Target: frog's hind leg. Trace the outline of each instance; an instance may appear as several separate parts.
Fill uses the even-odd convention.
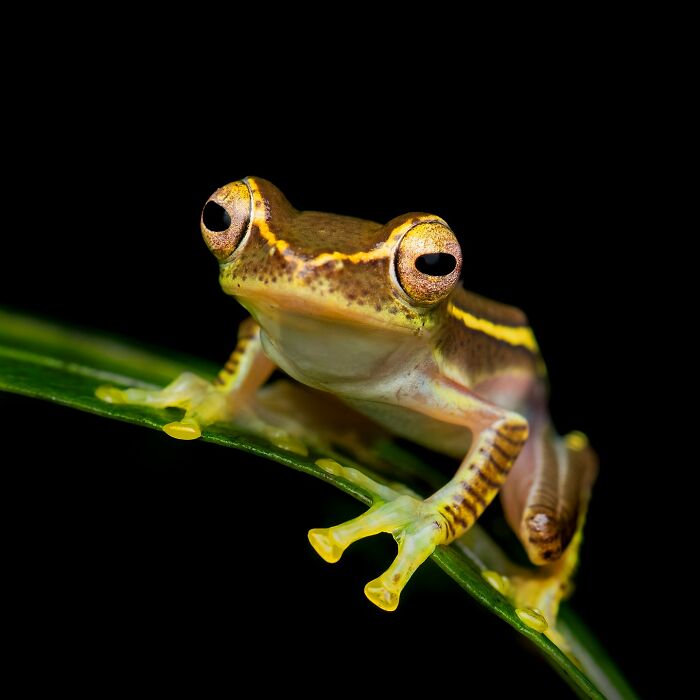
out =
[[[547,425],[535,431],[513,468],[501,492],[502,499],[507,520],[520,539],[531,561],[538,565],[548,564],[560,558],[571,541],[578,527],[579,515],[585,512],[597,470],[597,461],[583,433],[572,433],[562,438],[555,434],[551,426]]]
[[[551,628],[555,623],[560,602],[570,591],[572,577],[577,565],[586,513],[592,487],[597,471],[597,458],[583,433],[575,432],[563,437],[557,435],[549,423],[533,421],[533,435],[516,462],[501,492],[502,501],[507,520],[519,538],[532,562],[541,568],[533,572],[521,571],[510,578],[512,598],[516,607],[541,610]]]
[[[389,439],[389,435],[375,423],[352,409],[330,393],[319,391],[286,379],[280,379],[265,386],[256,394],[254,412],[256,417],[268,425],[272,426],[301,441],[317,452],[343,461],[349,456],[353,461],[381,472],[387,472],[390,466],[376,454],[375,445]]]

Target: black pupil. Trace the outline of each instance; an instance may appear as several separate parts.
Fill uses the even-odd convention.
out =
[[[203,210],[202,219],[204,225],[209,231],[216,232],[222,232],[227,230],[231,224],[231,218],[227,211],[222,206],[212,201],[208,201]]]
[[[455,268],[457,264],[456,258],[452,255],[447,253],[433,253],[421,255],[416,259],[415,266],[421,273],[433,276],[444,276],[450,274]]]

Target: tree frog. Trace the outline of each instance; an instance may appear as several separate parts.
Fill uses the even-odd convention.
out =
[[[196,439],[207,424],[234,419],[254,403],[256,394],[276,367],[305,386],[331,394],[393,433],[462,461],[453,478],[427,499],[401,493],[347,523],[308,532],[311,545],[327,562],[336,562],[352,542],[384,531],[395,534],[399,554],[385,573],[364,588],[368,599],[384,610],[396,610],[403,586],[438,545],[450,543],[466,532],[500,491],[506,518],[535,565],[546,565],[562,557],[580,529],[596,469],[596,458],[582,433],[558,437],[548,416],[546,371],[533,332],[521,310],[485,299],[466,290],[459,279],[464,258],[456,237],[443,219],[428,213],[408,213],[383,224],[346,216],[294,209],[277,188],[261,178],[248,177],[219,188],[204,205],[200,227],[207,246],[220,263],[220,285],[250,312],[251,317],[241,325],[235,350],[213,383],[186,372],[162,390],[101,388],[97,394],[107,401],[186,409],[183,418],[164,427],[166,433],[180,439]]]

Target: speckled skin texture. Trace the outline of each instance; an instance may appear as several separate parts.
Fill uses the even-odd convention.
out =
[[[482,375],[516,366],[525,369],[534,367],[531,353],[522,348],[514,349],[487,336],[471,332],[445,311],[447,301],[498,322],[513,325],[526,325],[527,321],[522,311],[467,293],[456,283],[462,266],[458,244],[442,220],[430,214],[410,213],[396,218],[384,225],[351,217],[294,209],[281,192],[269,182],[258,178],[247,178],[248,190],[242,193],[240,181],[218,189],[211,198],[240,220],[241,196],[250,210],[236,254],[222,261],[220,279],[225,291],[238,297],[248,308],[257,299],[299,310],[308,309],[318,316],[377,326],[399,333],[433,334],[437,361],[448,363],[454,372],[467,361],[471,371],[483,365]],[[458,256],[458,264],[447,280],[412,274],[416,256],[431,251],[431,249],[448,250]],[[218,241],[205,234],[208,245],[218,246]],[[469,381],[466,371],[463,380]]]
[[[408,213],[383,225],[346,216],[296,210],[270,182],[250,177],[218,189],[204,207],[202,222],[203,238],[220,263],[220,285],[250,311],[252,318],[240,327],[238,345],[214,384],[186,372],[162,391],[103,389],[104,400],[186,407],[185,417],[163,427],[173,438],[196,439],[207,424],[236,417],[245,406],[253,413],[257,393],[276,366],[303,385],[331,394],[395,434],[463,459],[453,478],[426,500],[397,494],[351,522],[309,531],[309,542],[326,561],[337,562],[345,548],[358,539],[381,532],[400,533],[398,556],[388,571],[364,588],[369,599],[384,610],[395,610],[402,589],[414,571],[439,544],[449,543],[468,530],[500,490],[508,520],[536,565],[561,557],[584,512],[593,467],[575,468],[581,461],[567,453],[588,452],[584,437],[561,438],[552,430],[546,407],[546,375],[536,341],[522,312],[466,292],[459,283],[463,255],[455,236],[443,220],[431,214]],[[295,435],[281,436],[258,424],[261,433],[292,447]],[[368,478],[357,472],[353,477],[340,464],[329,467],[356,481]],[[526,600],[539,603],[541,591]]]

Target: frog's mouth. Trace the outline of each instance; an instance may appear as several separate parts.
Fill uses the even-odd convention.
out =
[[[221,278],[222,289],[228,294],[236,297],[241,304],[255,316],[255,312],[277,317],[281,319],[288,316],[305,317],[326,323],[371,327],[388,331],[417,334],[429,320],[429,314],[421,314],[421,310],[409,306],[399,298],[391,296],[384,301],[372,302],[362,298],[349,297],[341,294],[304,287],[257,284],[247,282],[242,284],[238,281]]]

